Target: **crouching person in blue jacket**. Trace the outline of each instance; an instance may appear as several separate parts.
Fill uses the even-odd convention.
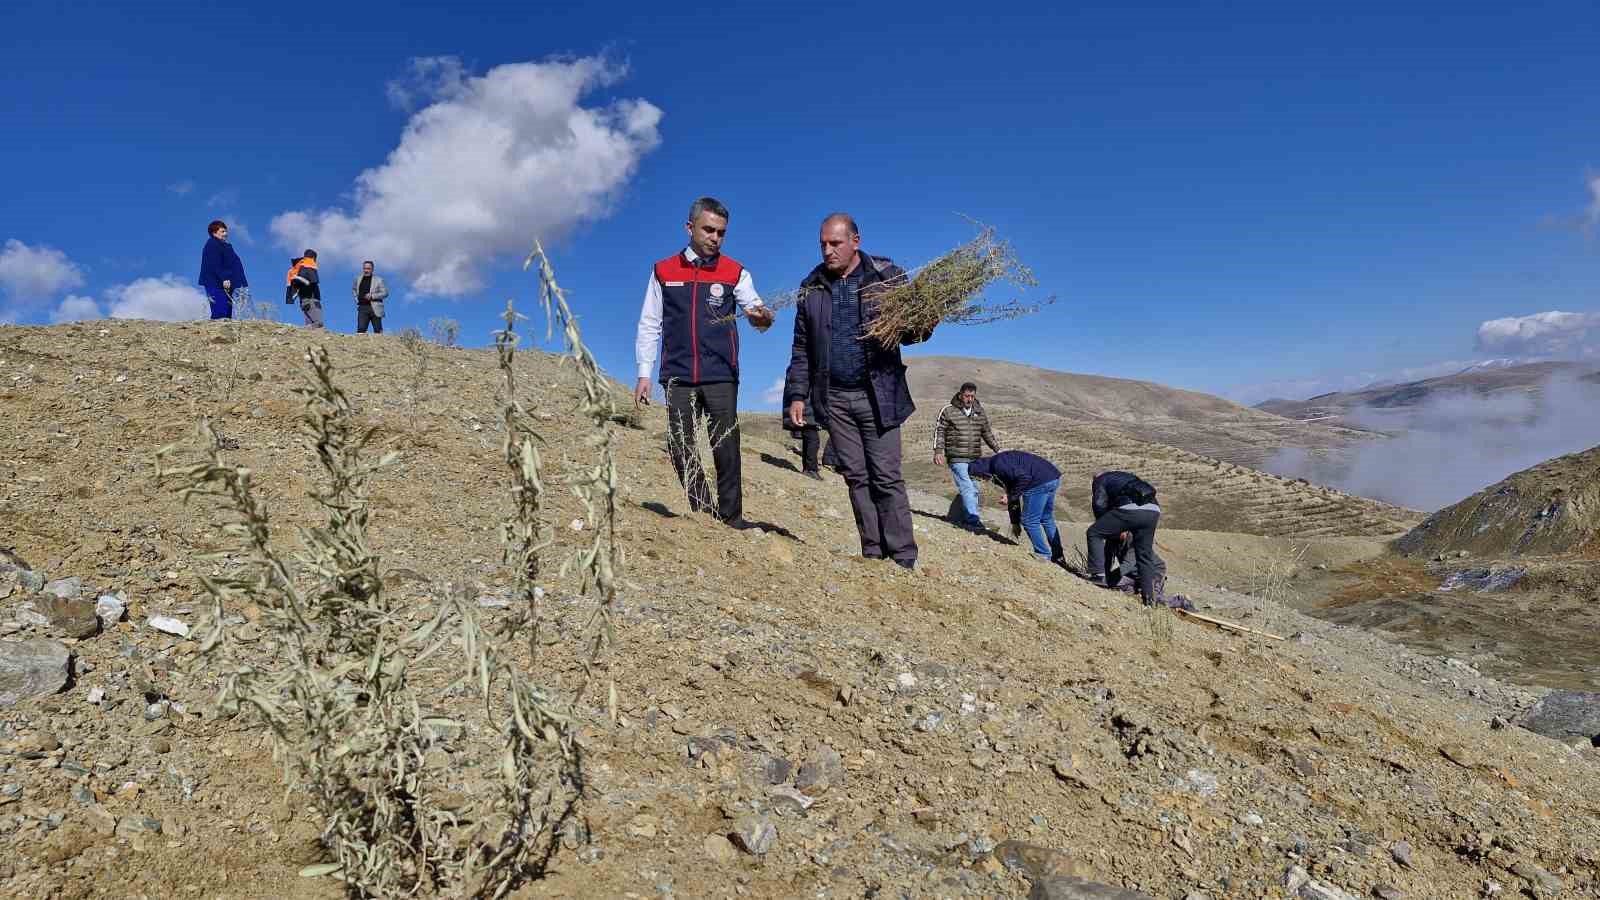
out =
[[[1052,463],[1036,455],[1019,450],[1005,450],[990,457],[974,460],[968,464],[968,476],[974,479],[989,478],[1003,486],[1009,498],[1020,499],[1022,529],[1027,533],[1037,557],[1046,561],[1065,563],[1064,552],[1054,514],[1055,495],[1059,487],[1061,473]]]

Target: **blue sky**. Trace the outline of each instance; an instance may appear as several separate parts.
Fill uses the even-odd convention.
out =
[[[20,3],[0,36],[7,72],[0,164],[7,199],[0,222],[0,315],[23,322],[186,304],[209,218],[228,218],[258,298],[277,299],[290,248],[322,244],[331,326],[349,330],[355,317],[342,285],[368,255],[391,277],[391,329],[443,315],[459,319],[469,343],[484,343],[507,296],[533,301],[517,249],[542,232],[602,365],[631,379],[634,324],[650,263],[680,247],[687,203],[712,193],[733,209],[726,252],[746,263],[764,291],[791,286],[815,264],[817,221],[836,207],[857,215],[868,251],[916,264],[968,237],[961,213],[994,224],[1059,300],[1042,314],[1015,322],[943,330],[919,352],[997,357],[1059,369],[1131,377],[1256,399],[1494,356],[1592,352],[1600,258],[1582,226],[1600,213],[1600,117],[1594,114],[1600,10],[1592,3],[1531,3],[1494,10],[1448,3],[1008,5],[736,6],[476,4],[451,6],[230,4],[189,11],[157,4]],[[786,364],[792,313],[766,335],[745,339],[743,403],[754,408]],[[1560,310],[1584,315],[1512,322],[1480,344],[1483,322]],[[483,121],[503,128],[504,143],[480,147]]]

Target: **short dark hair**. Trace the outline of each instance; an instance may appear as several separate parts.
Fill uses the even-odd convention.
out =
[[[221,220],[212,220],[207,227],[207,233],[214,236],[218,230],[227,228],[226,223]]]
[[[364,260],[362,266],[374,266],[375,268],[375,263],[371,260]]]
[[[834,212],[826,216],[822,223],[824,227],[829,223],[835,221],[843,221],[847,226],[849,233],[854,236],[859,236],[859,229],[855,220],[850,214],[842,212]]]
[[[959,391],[964,392],[970,390],[976,393],[977,389],[977,385],[974,383],[969,381],[963,383],[960,387]]]
[[[726,206],[714,197],[702,196],[693,202],[689,210],[688,221],[692,224],[702,212],[709,212],[726,220],[730,218],[729,212]]]
[[[314,260],[317,259],[317,252],[313,249],[307,248],[303,255],[305,258],[309,258]]]

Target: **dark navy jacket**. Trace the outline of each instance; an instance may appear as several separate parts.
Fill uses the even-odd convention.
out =
[[[736,287],[743,269],[740,263],[724,255],[697,259],[691,262],[680,252],[656,263],[653,272],[662,292],[662,354],[659,377],[662,383],[702,384],[739,382],[739,356]]]
[[[202,252],[201,267],[198,282],[201,286],[221,290],[223,281],[230,281],[233,288],[243,287],[248,285],[242,263],[230,243],[213,236],[208,238]]]
[[[973,478],[986,478],[991,477],[1004,485],[1008,494],[1015,496],[1023,493],[1032,488],[1060,478],[1061,473],[1053,464],[1039,456],[1020,450],[1005,450],[990,457],[974,460],[968,464],[968,475]]]
[[[1109,510],[1131,503],[1136,504],[1155,502],[1155,489],[1136,475],[1123,471],[1109,471],[1097,475],[1092,483],[1091,496],[1092,513],[1097,518]]]
[[[822,265],[817,266],[801,284],[802,295],[798,303],[793,344],[784,387],[784,406],[797,399],[808,401],[820,425],[827,428],[829,365],[828,355],[831,342],[831,280]],[[868,394],[880,428],[887,429],[900,426],[915,410],[899,348],[886,349],[874,342],[865,342]],[[863,329],[875,319],[878,311],[871,298],[881,285],[900,283],[908,276],[889,259],[860,253],[862,283],[859,300]],[[927,340],[933,331],[901,334],[901,343],[909,345]]]

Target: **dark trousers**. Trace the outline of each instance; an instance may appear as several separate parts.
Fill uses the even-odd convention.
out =
[[[1086,530],[1087,546],[1087,566],[1090,575],[1104,576],[1106,572],[1106,546],[1108,541],[1116,541],[1122,532],[1130,532],[1133,552],[1138,565],[1137,578],[1141,595],[1147,603],[1153,599],[1154,579],[1165,572],[1165,565],[1154,551],[1154,538],[1160,518],[1159,510],[1110,509],[1095,520]]]
[[[812,427],[807,427],[800,430],[802,466],[804,472],[817,472],[820,441],[820,432],[818,428]]]
[[[830,443],[837,457],[837,470],[847,484],[864,558],[891,558],[904,564],[914,563],[918,554],[902,467],[901,428],[880,429],[868,395],[862,390],[833,389],[829,393],[827,402]]]
[[[383,334],[382,318],[373,316],[370,304],[362,303],[357,306],[357,333],[366,333],[370,324],[374,334]]]
[[[711,511],[713,504],[695,439],[699,419],[706,420],[716,474],[717,495],[715,513],[722,521],[732,521],[742,517],[742,499],[740,441],[737,414],[737,382],[691,385],[671,381],[665,388],[669,421],[669,450],[675,470],[686,491],[692,511]]]

